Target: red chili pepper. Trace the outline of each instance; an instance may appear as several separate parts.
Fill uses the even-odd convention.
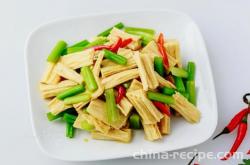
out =
[[[247,154],[250,155],[250,150],[248,150]]]
[[[104,49],[108,49],[108,50],[112,47],[108,45],[101,45],[99,46],[95,46],[94,49],[95,51]]]
[[[159,37],[158,38],[158,43],[157,43],[159,51],[161,54],[163,58],[163,61],[165,69],[168,69],[169,67],[168,55],[166,49],[165,51],[164,42],[164,38],[163,33],[160,33]]]
[[[110,47],[110,51],[115,52],[116,53],[121,46],[122,42],[122,39],[120,38],[118,38],[117,42]]]
[[[123,48],[130,44],[133,40],[131,39],[133,38],[129,38],[124,40],[123,39],[121,46],[119,47]]]
[[[118,94],[116,98],[116,104],[119,104],[125,95],[126,93],[126,89],[123,85],[119,85],[118,87],[117,85],[117,89],[116,87]]]
[[[242,110],[233,117],[233,120],[232,118],[230,122],[222,131],[222,132],[217,135],[213,138],[213,140],[220,136],[224,134],[227,134],[233,131],[239,124],[244,116],[249,113],[250,109],[248,108],[246,108]]]
[[[237,131],[237,136],[233,145],[231,148],[230,152],[224,157],[220,160],[226,160],[230,158],[237,150],[241,144],[245,137],[247,130],[247,122],[248,112],[243,118],[241,121],[240,125],[239,123],[238,133]]]
[[[171,115],[170,112],[170,107],[167,105],[157,101],[153,101],[153,104],[163,113],[169,116]]]

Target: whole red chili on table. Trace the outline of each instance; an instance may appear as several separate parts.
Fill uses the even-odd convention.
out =
[[[226,160],[230,158],[238,149],[244,139],[246,135],[247,129],[247,120],[250,107],[250,103],[247,98],[247,96],[250,96],[250,93],[248,93],[243,96],[243,100],[247,105],[248,103],[248,107],[242,110],[237,114],[235,116],[230,122],[224,129],[222,132],[213,138],[214,139],[218,137],[223,134],[229,133],[231,132],[239,125],[236,139],[235,139],[234,143],[231,148],[230,151],[225,157],[221,158],[221,160]]]
[[[225,134],[231,133],[239,124],[244,116],[249,113],[249,108],[244,108],[246,109],[243,109],[233,117],[229,123],[222,131],[222,132],[217,135],[213,138],[213,140],[222,135]]]
[[[237,131],[237,136],[233,145],[230,151],[226,156],[221,159],[222,160],[226,160],[230,158],[237,150],[241,144],[245,137],[247,130],[247,122],[248,112],[243,118],[240,124],[239,123],[238,133]]]

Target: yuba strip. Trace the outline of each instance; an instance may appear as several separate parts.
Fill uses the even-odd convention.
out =
[[[88,49],[83,51],[82,51],[66,55],[67,56],[62,56],[60,60],[60,64],[61,63],[68,67],[73,69],[77,69],[85,66],[89,66],[93,64],[94,52],[94,50],[92,49]]]
[[[65,78],[76,82],[80,84],[84,81],[83,80],[82,76],[75,71],[76,70],[70,69],[70,68],[66,66],[61,63],[57,63],[55,67],[55,72],[59,75]]]
[[[139,52],[135,52],[134,56],[133,57],[138,67],[139,75],[143,86],[143,90],[147,91],[148,89],[148,79],[146,71],[144,66]]]
[[[170,134],[170,128],[171,130],[170,125],[170,117],[168,115],[164,114],[164,116],[161,120],[159,124],[159,129],[161,133],[161,134],[165,135],[166,134]]]
[[[159,83],[156,77],[154,70],[154,66],[153,62],[148,55],[149,54],[142,54],[141,57],[146,70],[148,80],[149,88],[152,89],[156,89],[159,85]]]
[[[191,103],[183,96],[179,93],[177,92],[172,96],[174,99],[174,104],[170,104],[171,107],[173,108],[183,116],[187,121],[191,123],[195,123],[199,122],[200,118],[200,111]]]
[[[119,130],[113,129],[115,130],[110,130],[109,132],[105,134],[100,132],[95,131],[91,132],[92,137],[93,139],[102,140],[113,140],[122,142],[127,143],[131,141],[132,137],[132,131],[131,129],[127,129]]]
[[[106,103],[99,99],[94,99],[96,100],[92,100],[87,108],[87,112],[94,117],[99,120],[110,126],[111,126],[116,129],[119,129],[125,125],[127,120],[127,117],[125,116],[118,110],[119,112],[119,116],[117,121],[109,124],[106,112]]]
[[[50,112],[54,115],[56,115],[62,112],[67,109],[72,107],[72,105],[65,105],[64,102],[56,98],[55,98],[49,102],[48,105]]]
[[[161,133],[157,125],[158,124],[145,124],[143,121],[142,124],[144,129],[145,137],[145,138],[150,141],[153,141],[161,139],[162,137]]]
[[[104,85],[105,89],[112,88],[118,85],[128,81],[132,79],[134,79],[140,76],[139,75],[138,69],[129,69],[131,70],[127,70],[110,76],[106,78],[102,79],[102,84]]]

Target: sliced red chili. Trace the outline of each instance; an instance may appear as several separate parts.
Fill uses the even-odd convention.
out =
[[[160,33],[159,37],[158,38],[158,43],[157,43],[159,51],[161,54],[163,58],[163,62],[165,69],[168,69],[169,67],[168,55],[166,49],[165,51],[164,42],[164,38],[163,33]]]
[[[108,49],[108,50],[112,47],[108,45],[101,45],[99,46],[95,46],[94,49],[95,51],[104,49]]]
[[[116,87],[118,95],[117,93],[116,101],[116,104],[119,104],[125,95],[126,93],[126,88],[122,85],[120,85]]]
[[[117,42],[110,47],[110,51],[115,52],[116,53],[121,46],[122,42],[122,39],[120,38],[118,38]]]
[[[157,101],[153,101],[153,104],[163,113],[169,116],[171,116],[170,111],[170,107],[167,105],[163,103]]]
[[[124,40],[123,39],[121,46],[119,47],[123,48],[130,44],[133,40],[131,39],[133,38],[129,38]]]

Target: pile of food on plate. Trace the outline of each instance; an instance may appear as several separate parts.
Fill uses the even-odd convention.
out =
[[[153,29],[132,27],[126,27],[123,23],[119,23],[114,26],[97,35],[92,41],[84,40],[68,47],[64,41],[59,41],[55,46],[48,57],[46,70],[40,83],[40,91],[43,98],[49,100],[48,105],[49,111],[47,115],[49,121],[53,121],[60,118],[66,122],[66,136],[70,138],[74,136],[75,129],[86,131],[90,133],[93,139],[108,140],[113,140],[123,142],[130,142],[132,138],[132,130],[137,129],[143,129],[145,134],[146,139],[152,141],[160,139],[165,135],[170,134],[170,120],[171,116],[181,116],[187,121],[191,123],[197,123],[200,119],[200,113],[196,106],[195,75],[195,66],[194,62],[188,62],[186,67],[183,67],[180,54],[180,47],[178,41],[174,39],[165,39],[162,33],[158,34]]]

